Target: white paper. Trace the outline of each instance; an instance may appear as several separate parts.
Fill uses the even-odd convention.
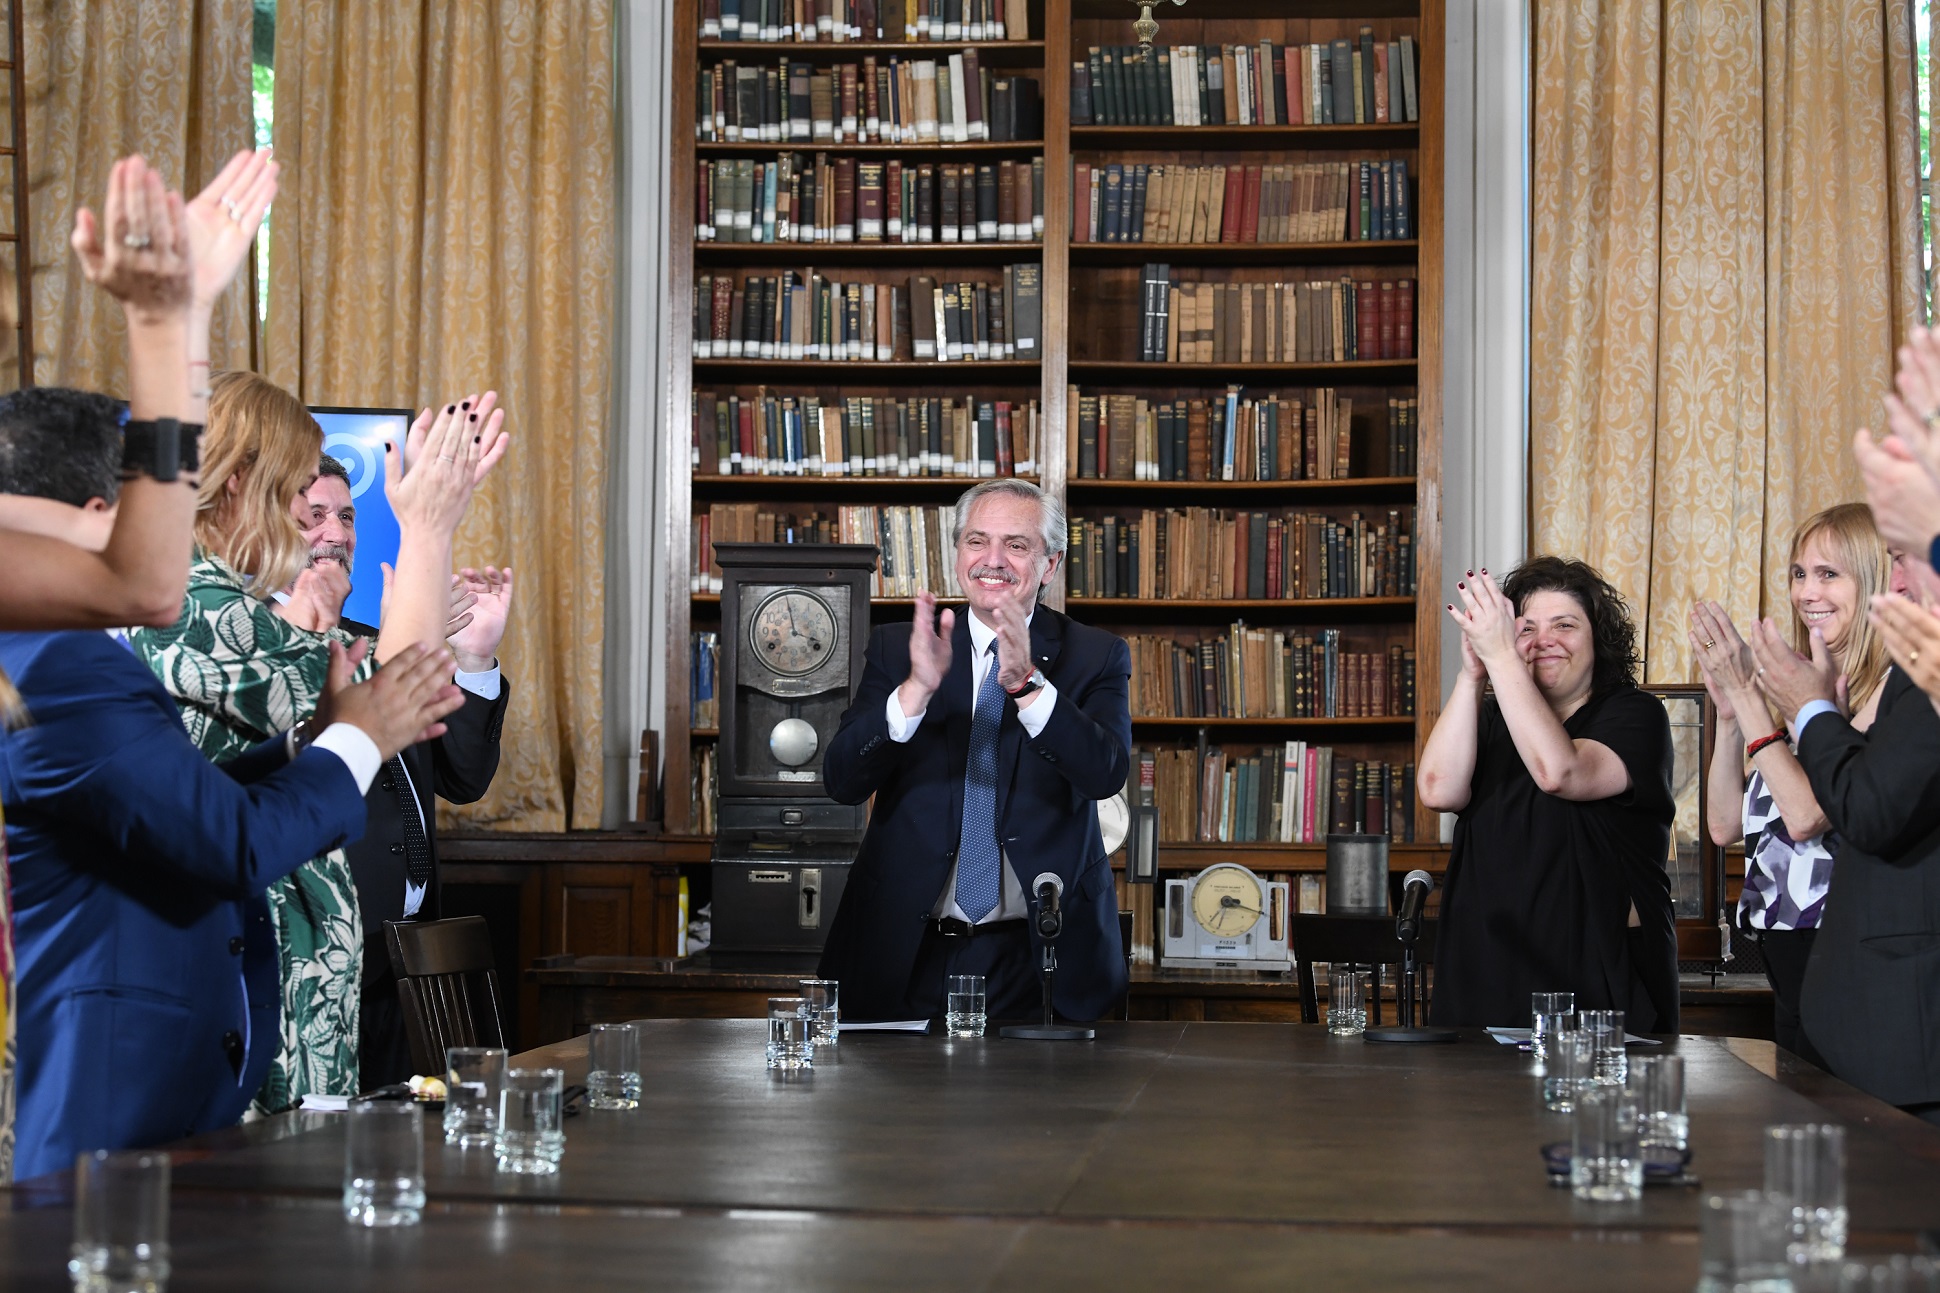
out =
[[[1528,1028],[1489,1027],[1485,1030],[1501,1045],[1523,1045],[1532,1042],[1532,1030]],[[1625,1032],[1626,1045],[1662,1045],[1661,1041]]]
[[[929,1031],[929,1020],[923,1020],[866,1022],[844,1020],[838,1024],[838,1033],[859,1032],[879,1032],[925,1034]]]
[[[310,1093],[303,1096],[298,1106],[299,1111],[308,1112],[346,1112],[350,1097],[345,1095],[335,1095]]]

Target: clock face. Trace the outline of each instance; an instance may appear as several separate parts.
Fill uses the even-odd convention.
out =
[[[823,666],[836,652],[839,636],[835,617],[822,599],[803,589],[782,589],[770,595],[755,610],[748,622],[751,656],[766,669],[782,677],[800,677],[811,673]]]
[[[1191,906],[1195,919],[1207,933],[1221,940],[1237,939],[1245,936],[1261,918],[1261,895],[1259,882],[1245,869],[1230,865],[1210,867],[1198,877],[1192,891]]]

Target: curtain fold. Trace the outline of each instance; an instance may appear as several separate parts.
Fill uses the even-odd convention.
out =
[[[311,404],[422,406],[488,387],[499,390],[513,449],[475,500],[456,542],[460,564],[512,564],[517,572],[513,616],[500,660],[516,692],[505,726],[501,767],[488,798],[467,808],[440,807],[441,819],[512,829],[551,830],[598,825],[602,780],[601,713],[606,444],[611,403],[614,250],[613,59],[610,5],[546,5],[530,0],[454,0],[436,5],[280,5],[277,22],[275,144],[283,169],[272,231],[265,371]],[[357,578],[378,578],[374,553],[360,560]]]
[[[1583,556],[1630,596],[1643,633],[1647,678],[1671,682],[1688,677],[1687,608],[1698,597],[1720,600],[1741,625],[1785,606],[1785,560],[1792,528],[1813,510],[1860,495],[1848,443],[1890,384],[1893,348],[1919,310],[1920,254],[1911,10],[1903,0],[1559,0],[1539,7],[1535,86],[1531,383],[1532,521],[1536,550]]]

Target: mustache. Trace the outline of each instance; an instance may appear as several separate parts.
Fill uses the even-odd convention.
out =
[[[339,565],[347,570],[349,566],[348,550],[345,545],[332,543],[317,545],[311,548],[309,565],[313,567],[321,560],[328,559],[336,561]]]
[[[972,579],[993,578],[1012,584],[1019,582],[1017,576],[1009,570],[1001,567],[983,566],[974,566],[968,573],[968,578]]]

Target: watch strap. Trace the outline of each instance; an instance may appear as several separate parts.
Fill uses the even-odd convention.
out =
[[[196,472],[199,468],[199,435],[203,429],[200,424],[184,423],[172,417],[150,420],[135,420],[125,424],[122,463],[123,479],[145,474],[158,482],[168,483],[177,480],[183,472]]]

